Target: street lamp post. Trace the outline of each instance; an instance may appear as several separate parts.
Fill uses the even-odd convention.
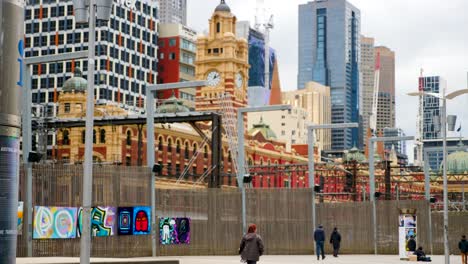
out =
[[[85,141],[84,158],[83,173],[82,222],[80,248],[80,264],[90,264],[91,230],[91,209],[92,201],[93,161],[93,137],[94,115],[94,73],[96,61],[95,60],[95,44],[96,20],[109,21],[113,2],[113,0],[73,0],[75,15],[75,23],[80,24],[89,24],[88,60],[87,89],[85,129]]]
[[[312,230],[316,229],[316,205],[315,203],[316,195],[314,187],[315,187],[315,183],[314,176],[315,172],[314,147],[315,143],[314,134],[315,130],[322,129],[338,129],[355,128],[359,127],[359,123],[341,123],[337,124],[332,124],[312,125],[308,126],[308,159],[309,181],[309,188],[311,188],[312,198],[312,226],[313,226]]]
[[[242,229],[245,234],[247,232],[246,219],[246,198],[245,187],[243,183],[243,177],[249,173],[245,170],[244,136],[244,123],[243,114],[251,112],[257,112],[278,111],[291,110],[291,105],[272,105],[270,106],[251,107],[241,108],[238,109],[237,121],[238,139],[238,163],[237,180],[239,188],[241,188],[242,200]]]
[[[409,96],[431,96],[440,99],[442,102],[442,111],[441,124],[442,128],[443,148],[443,196],[444,210],[443,214],[444,230],[444,246],[445,264],[450,264],[449,252],[448,227],[448,193],[447,170],[447,119],[447,99],[451,100],[459,96],[464,94],[468,94],[468,89],[463,89],[455,91],[449,94],[446,94],[445,87],[441,94],[437,93],[427,92],[419,91],[421,92],[408,93]]]
[[[184,82],[163,84],[149,85],[146,88],[146,94],[147,98],[146,105],[146,113],[147,121],[146,119],[147,129],[147,166],[152,169],[155,164],[155,153],[154,149],[155,141],[154,118],[155,112],[155,100],[158,91],[163,91],[168,90],[188,88],[193,88],[206,86],[206,81],[193,81],[189,82]],[[155,173],[153,170],[151,173],[151,215],[152,213],[151,222],[152,250],[152,256],[155,257],[157,253],[156,248],[157,243],[156,224],[156,208],[155,201],[156,203],[155,180]]]

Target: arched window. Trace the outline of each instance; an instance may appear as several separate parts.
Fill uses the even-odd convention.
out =
[[[204,148],[204,158],[208,158],[208,148],[206,145]]]
[[[184,154],[184,158],[187,159],[189,158],[189,145],[187,141],[185,144]]]
[[[160,137],[158,139],[158,151],[162,151],[163,149],[163,139],[164,138]]]
[[[221,25],[220,22],[217,22],[216,27],[216,32],[219,33],[220,33],[221,29]]]
[[[231,152],[228,152],[228,162],[232,162]]]
[[[85,144],[86,136],[86,132],[87,131],[83,130],[81,136],[82,145],[83,144]]]
[[[100,132],[100,143],[106,143],[106,131],[103,129],[101,129]]]
[[[126,145],[130,146],[132,142],[131,138],[132,134],[131,136],[131,132],[132,131],[128,130],[126,136]]]
[[[249,158],[248,160],[248,164],[251,165],[253,165],[253,161],[252,158]]]
[[[126,159],[126,163],[125,161],[126,166],[131,166],[131,157],[128,156],[124,159]]]
[[[180,142],[178,139],[176,142],[176,153],[179,154],[180,154],[181,150],[181,147]]]
[[[68,130],[64,130],[63,133],[63,145],[70,145],[69,132]]]
[[[193,145],[193,153],[194,155],[197,151],[197,145],[195,142]]]
[[[172,152],[172,141],[169,137],[167,145],[167,152],[170,153]]]

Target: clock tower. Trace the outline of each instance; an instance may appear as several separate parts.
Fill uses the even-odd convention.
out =
[[[209,35],[198,37],[197,41],[196,76],[196,80],[207,80],[207,86],[198,88],[196,95],[196,109],[200,111],[215,111],[220,109],[220,96],[229,94],[234,108],[245,107],[247,103],[248,71],[250,67],[248,61],[248,44],[246,39],[236,37],[236,17],[232,14],[230,8],[223,0],[216,8],[209,22]]]

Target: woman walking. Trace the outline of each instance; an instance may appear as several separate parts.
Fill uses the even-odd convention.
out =
[[[333,255],[334,257],[338,257],[338,255],[340,247],[341,240],[341,236],[336,227],[333,230],[333,231],[330,238],[330,242],[333,246]]]
[[[264,247],[263,242],[260,236],[256,233],[256,229],[257,229],[255,224],[250,224],[248,230],[248,234],[244,235],[241,241],[240,246],[239,253],[241,256],[242,261],[247,262],[247,264],[256,264],[259,260],[260,256],[262,256],[264,251]]]

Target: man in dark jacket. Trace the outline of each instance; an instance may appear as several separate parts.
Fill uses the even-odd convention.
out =
[[[322,225],[318,225],[320,226],[315,230],[314,235],[314,240],[316,243],[316,250],[317,260],[321,259],[320,258],[320,253],[322,256],[322,261],[325,257],[324,249],[325,233]]]
[[[407,250],[411,252],[414,252],[416,249],[416,242],[414,238],[414,236],[411,236],[407,243]]]
[[[468,264],[468,242],[465,235],[463,235],[461,240],[458,245],[461,253],[462,259],[462,264]]]
[[[330,238],[330,242],[333,246],[334,252],[333,250],[333,255],[334,257],[338,257],[339,249],[340,249],[341,237],[340,233],[338,232],[336,226],[333,230],[333,231]]]

